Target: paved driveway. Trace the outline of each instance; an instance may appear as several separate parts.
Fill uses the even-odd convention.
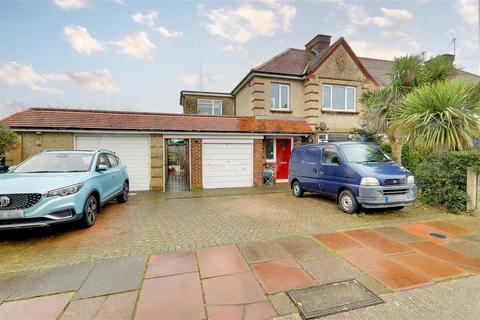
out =
[[[308,196],[302,199],[297,199],[291,196],[286,189],[280,187],[272,189],[249,189],[195,192],[191,193],[169,194],[154,192],[139,193],[131,197],[131,202],[122,205],[112,204],[105,207],[98,217],[96,225],[89,229],[80,229],[73,227],[51,228],[0,233],[0,272],[41,269],[48,267],[94,261],[117,257],[123,257],[169,251],[183,251],[219,245],[280,238],[298,235],[308,235],[348,229],[403,224],[426,220],[451,217],[440,211],[413,205],[399,212],[391,211],[380,211],[348,216],[339,210],[334,202],[317,196]]]

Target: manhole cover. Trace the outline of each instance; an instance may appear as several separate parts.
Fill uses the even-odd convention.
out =
[[[310,288],[288,292],[291,299],[298,307],[304,319],[310,319],[347,311],[354,309],[378,304],[384,302],[379,297],[366,288],[356,280],[348,280],[346,281],[338,282]]]
[[[429,233],[430,236],[441,239],[445,239],[448,237],[440,233],[431,232],[433,233]]]

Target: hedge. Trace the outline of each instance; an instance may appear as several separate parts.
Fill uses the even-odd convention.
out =
[[[440,154],[434,154],[427,156],[418,168],[416,180],[419,191],[420,199],[430,204],[444,206],[450,211],[456,213],[462,212],[466,210],[466,204],[469,199],[466,189],[467,171],[467,167],[473,167],[475,170],[480,171],[480,151],[465,151],[461,152],[447,152]]]

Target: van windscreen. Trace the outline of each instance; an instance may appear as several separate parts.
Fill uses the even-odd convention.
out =
[[[340,146],[345,156],[347,161],[352,162],[388,162],[392,161],[387,155],[383,153],[377,145],[371,144],[348,144]]]

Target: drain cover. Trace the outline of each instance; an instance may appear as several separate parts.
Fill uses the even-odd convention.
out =
[[[440,233],[431,232],[433,233],[429,233],[430,236],[441,239],[445,239],[448,237]]]
[[[299,309],[304,319],[310,319],[347,311],[354,309],[378,304],[384,302],[379,297],[366,288],[356,280],[348,280],[346,281],[338,282],[315,287],[288,292],[289,296]]]

